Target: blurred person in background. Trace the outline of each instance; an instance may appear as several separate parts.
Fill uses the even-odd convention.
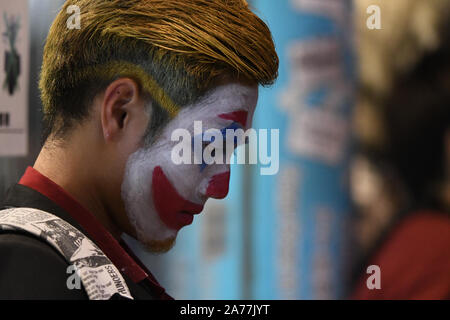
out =
[[[387,89],[381,85],[365,86],[362,95],[368,100],[376,101],[378,108],[379,131],[383,141],[377,145],[365,146],[363,154],[356,163],[353,186],[353,192],[360,210],[369,217],[365,224],[366,228],[359,233],[367,258],[360,265],[359,280],[351,297],[355,299],[450,299],[450,112],[450,27],[447,22],[440,24],[436,39],[423,54],[412,53],[408,56],[416,56],[407,67],[403,66],[390,81]],[[380,266],[381,289],[369,289],[366,282],[369,276],[365,271],[369,265]],[[448,9],[448,1],[440,1],[439,5],[446,4]],[[372,187],[359,183],[364,182]]]

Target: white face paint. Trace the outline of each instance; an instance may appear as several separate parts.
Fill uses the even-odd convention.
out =
[[[212,129],[217,129],[221,130],[236,122],[233,115],[239,114],[241,119],[244,114],[245,130],[251,126],[258,96],[258,87],[244,85],[238,82],[234,82],[216,87],[206,95],[196,104],[183,108],[180,112],[162,131],[153,145],[148,148],[141,148],[129,157],[126,167],[122,189],[122,197],[130,222],[135,229],[139,241],[153,251],[167,251],[173,243],[180,228],[185,225],[192,223],[193,215],[200,212],[208,197],[224,198],[228,187],[227,175],[230,169],[228,164],[214,164],[202,167],[197,164],[185,164],[177,165],[172,162],[171,157],[172,150],[177,143],[171,140],[172,132],[177,129],[186,129],[194,137],[194,121],[202,121],[203,130]]]

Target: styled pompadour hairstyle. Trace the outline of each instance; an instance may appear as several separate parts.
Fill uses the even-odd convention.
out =
[[[121,77],[130,77],[138,83],[144,96],[152,99],[152,118],[147,134],[152,134],[177,114],[180,108],[193,103],[212,87],[220,76],[228,76],[266,86],[273,83],[277,77],[279,63],[271,33],[267,25],[250,10],[245,0],[71,0],[66,2],[51,26],[45,47],[40,82],[40,86],[44,117],[44,142],[49,136],[62,137],[78,122],[89,116],[89,108],[94,97],[105,89],[114,80]],[[81,29],[68,29],[67,24],[67,8],[72,5],[79,6],[81,14]]]

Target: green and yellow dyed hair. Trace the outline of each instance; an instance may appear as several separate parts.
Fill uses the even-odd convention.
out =
[[[75,123],[87,117],[92,100],[114,80],[121,77],[131,77],[138,83],[144,94],[152,99],[152,119],[149,130],[153,132],[177,114],[180,108],[193,103],[214,85],[215,80],[222,76],[228,76],[263,85],[271,85],[277,77],[278,60],[271,34],[266,24],[250,10],[245,0],[70,0],[65,3],[50,29],[44,51],[44,58],[41,73],[40,86],[44,117],[44,140],[50,135],[64,135]],[[67,8],[72,5],[79,6],[81,13],[81,29],[68,29],[67,24],[68,17]]]

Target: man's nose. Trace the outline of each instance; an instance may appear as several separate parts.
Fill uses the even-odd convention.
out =
[[[229,190],[230,175],[230,171],[227,171],[227,172],[215,175],[211,178],[208,184],[206,191],[206,196],[210,198],[220,199],[224,199],[228,194]]]

